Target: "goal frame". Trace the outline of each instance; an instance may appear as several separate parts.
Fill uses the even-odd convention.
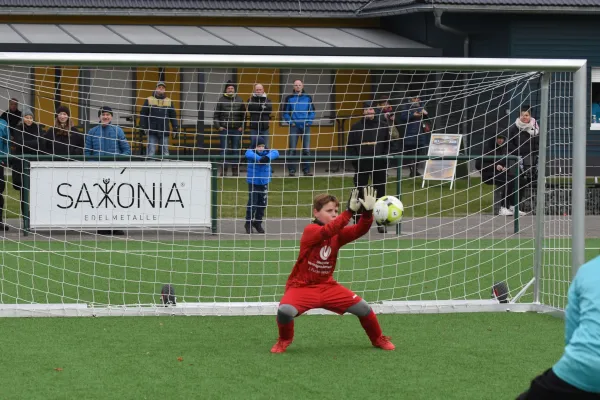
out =
[[[10,65],[14,64],[36,66],[59,65],[70,66],[148,66],[210,68],[236,67],[241,68],[315,68],[400,70],[481,71],[534,71],[542,73],[541,89],[540,138],[540,148],[546,149],[548,131],[550,72],[573,72],[572,193],[572,207],[571,276],[575,275],[578,269],[585,261],[585,211],[587,76],[587,60],[543,59],[445,58],[318,56],[172,54],[166,60],[163,54],[72,53],[50,52],[0,52],[0,65]],[[140,315],[272,315],[276,313],[277,303],[245,303],[183,303],[173,307],[139,306],[129,306],[89,307],[83,304],[0,304],[0,316],[95,316]],[[501,304],[494,300],[394,301],[384,301],[371,305],[377,313],[414,313],[534,311],[563,315],[565,311],[540,303],[540,280],[543,261],[544,229],[544,212],[535,215],[535,247],[533,271],[534,277],[509,303]],[[545,167],[538,170],[537,193],[545,193]],[[533,303],[517,303],[518,299],[533,285]],[[544,210],[544,196],[537,195],[537,210]],[[546,165],[546,152],[542,150],[539,154],[539,165]],[[311,314],[329,312],[314,309]]]

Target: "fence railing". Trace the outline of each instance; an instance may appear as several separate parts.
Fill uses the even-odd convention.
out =
[[[224,156],[218,155],[172,155],[152,158],[132,155],[128,156],[115,155],[103,156],[96,156],[74,155],[69,157],[54,155],[23,155],[18,157],[10,155],[8,159],[23,161],[23,189],[22,193],[23,211],[22,219],[24,233],[26,237],[30,231],[30,212],[29,193],[31,189],[30,174],[30,163],[34,161],[75,161],[98,162],[123,161],[139,162],[152,161],[202,161],[211,163],[211,233],[217,233],[218,211],[218,166],[227,160],[240,160],[240,156],[228,155]],[[288,162],[336,162],[357,160],[366,158],[373,159],[379,159],[398,160],[398,168],[396,168],[396,185],[395,196],[402,201],[402,167],[404,160],[446,160],[469,161],[475,160],[490,161],[500,159],[505,159],[513,162],[509,169],[515,169],[515,183],[514,204],[519,205],[520,172],[519,167],[519,157],[514,155],[502,156],[480,156],[470,155],[448,156],[406,155],[392,155],[368,157],[332,155],[288,155],[282,154],[274,164],[280,164]],[[515,206],[514,215],[514,233],[519,233],[519,207]],[[396,234],[401,235],[402,223],[396,225]]]

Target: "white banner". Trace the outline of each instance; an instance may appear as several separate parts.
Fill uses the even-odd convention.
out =
[[[30,229],[53,228],[77,229],[81,228],[108,229],[115,228],[138,229],[165,227],[211,227],[211,164],[206,162],[93,162],[32,162],[30,185]]]
[[[442,157],[442,159],[428,160],[426,162],[423,177],[422,188],[427,180],[451,181],[451,189],[456,175],[457,160],[444,160],[443,157],[448,156],[457,156],[459,155],[462,138],[461,134],[435,134],[431,134],[430,143],[428,149],[428,156]]]

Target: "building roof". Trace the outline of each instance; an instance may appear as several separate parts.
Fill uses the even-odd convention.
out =
[[[442,10],[490,12],[506,12],[519,11],[545,13],[565,12],[581,12],[600,11],[600,0],[261,0],[111,0],[0,0],[0,6],[3,15],[50,15],[55,16],[68,15],[149,16],[205,16],[238,17],[248,16],[259,17],[291,17],[338,18],[374,17],[422,11]]]
[[[92,25],[86,24],[18,24],[0,24],[0,51],[77,52],[90,53],[94,52],[167,53],[229,54],[233,52],[247,54],[345,55],[400,56],[433,56],[440,55],[438,50],[390,32],[379,29],[355,28],[280,27],[240,26],[125,25],[121,24]]]
[[[600,7],[600,0],[422,0],[423,3],[436,4],[476,5],[494,5],[517,6],[519,5],[524,6],[549,6],[572,7]]]
[[[495,13],[515,12],[550,13],[570,12],[579,13],[600,12],[600,0],[375,0],[362,7],[358,13],[364,17],[382,16],[422,11],[432,11],[436,9],[441,11],[497,12]]]
[[[39,14],[66,15],[151,15],[238,16],[251,15],[278,16],[282,15],[293,16],[343,17],[354,16],[355,11],[368,4],[369,0],[266,0],[260,1],[238,0],[73,0],[20,0],[16,2],[12,0],[0,0],[0,4],[3,14]]]

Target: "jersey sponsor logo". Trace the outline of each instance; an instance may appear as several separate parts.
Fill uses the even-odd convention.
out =
[[[324,245],[320,250],[320,256],[323,261],[328,260],[331,254],[331,247],[327,245]]]

